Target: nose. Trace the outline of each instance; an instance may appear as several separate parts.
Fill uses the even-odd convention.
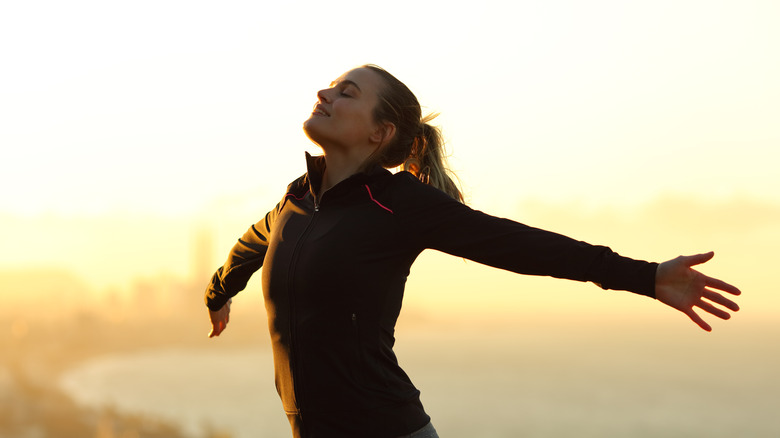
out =
[[[330,98],[327,92],[331,89],[323,89],[319,91],[318,90],[317,95],[318,98],[321,102],[330,103]]]

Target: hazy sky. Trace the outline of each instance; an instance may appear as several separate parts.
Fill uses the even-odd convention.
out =
[[[568,205],[571,220],[593,218],[597,211],[626,212],[638,226],[645,217],[638,213],[655,205],[658,211],[707,211],[700,223],[715,223],[711,237],[733,236],[741,222],[722,223],[722,208],[751,205],[744,213],[767,212],[775,219],[780,201],[780,56],[780,3],[773,1],[484,1],[459,4],[449,1],[395,1],[372,7],[367,2],[149,1],[117,2],[75,1],[3,2],[0,11],[0,137],[4,165],[0,177],[0,216],[6,225],[1,265],[76,263],[63,260],[80,256],[99,264],[95,248],[126,241],[126,252],[103,248],[118,259],[127,254],[127,275],[162,269],[166,264],[187,265],[187,256],[164,246],[184,242],[201,224],[234,230],[229,238],[219,234],[217,248],[221,255],[246,226],[275,204],[287,183],[304,171],[303,150],[317,151],[302,134],[301,125],[314,104],[316,91],[347,70],[362,63],[380,64],[408,84],[429,111],[438,112],[453,162],[472,206],[504,216],[541,218],[551,208]],[[612,237],[595,225],[590,232],[610,244],[635,245]],[[762,238],[778,239],[778,224],[762,224]],[[646,257],[671,256],[689,249],[650,252]],[[682,200],[667,210],[657,206],[665,199]],[[163,249],[132,247],[151,240]],[[543,200],[547,205],[536,209],[527,200]],[[155,217],[165,217],[164,225],[148,224]],[[603,228],[629,219],[613,217]],[[646,236],[635,246],[660,239]],[[121,279],[115,264],[107,271]]]
[[[717,196],[743,192],[778,200],[776,164],[780,155],[780,56],[780,4],[774,1],[526,2],[476,2],[459,6],[446,2],[395,2],[369,8],[365,2],[328,2],[34,1],[5,3],[0,11],[2,71],[2,145],[9,164],[0,177],[4,192],[0,210],[14,212],[60,211],[78,213],[109,210],[191,212],[218,197],[261,186],[273,195],[302,170],[302,150],[310,146],[299,128],[315,100],[315,92],[348,68],[367,62],[381,64],[409,84],[427,108],[438,113],[466,188],[480,203],[499,202],[508,183],[516,196],[584,198],[597,202],[625,202],[669,191]]]

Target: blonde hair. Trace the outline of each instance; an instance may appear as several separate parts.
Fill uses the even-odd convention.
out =
[[[374,65],[365,65],[361,67],[372,70],[383,78],[385,85],[379,94],[379,103],[374,110],[374,120],[382,122],[386,121],[395,124],[396,132],[391,142],[380,149],[373,159],[385,168],[403,167],[403,169],[412,173],[423,182],[441,190],[458,201],[463,202],[463,196],[455,183],[447,166],[441,129],[428,123],[435,118],[436,114],[422,116],[420,104],[408,87],[384,69]]]

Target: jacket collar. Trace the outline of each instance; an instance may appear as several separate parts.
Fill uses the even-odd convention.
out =
[[[326,164],[324,155],[317,156],[313,156],[308,152],[306,152],[307,177],[306,180],[308,187],[307,187],[313,195],[318,194],[321,187],[324,174],[326,168]]]
[[[326,168],[326,164],[324,155],[313,156],[306,151],[307,177],[308,188],[314,197],[317,198],[321,188],[323,176]],[[391,175],[390,171],[377,164],[374,164],[342,181],[328,191],[329,192],[336,190],[337,192],[344,188],[352,187],[356,185],[364,185],[369,183],[383,175]]]

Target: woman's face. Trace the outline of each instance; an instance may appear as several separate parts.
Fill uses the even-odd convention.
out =
[[[352,148],[375,144],[375,134],[379,125],[374,121],[373,112],[379,100],[379,92],[382,87],[382,79],[377,73],[365,68],[357,68],[346,73],[331,83],[331,87],[317,92],[318,101],[308,119],[304,122],[303,127],[306,134],[313,142],[325,149],[334,147],[339,148]]]

